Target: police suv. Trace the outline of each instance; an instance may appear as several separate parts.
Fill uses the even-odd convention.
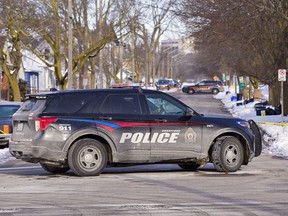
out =
[[[44,170],[53,173],[64,173],[71,169],[77,176],[92,176],[99,175],[107,165],[111,166],[160,163],[177,163],[182,169],[193,170],[211,161],[217,170],[223,172],[235,172],[243,165],[247,165],[254,157],[260,155],[262,148],[260,131],[254,122],[231,117],[202,115],[198,113],[172,96],[162,92],[138,88],[140,89],[105,89],[83,90],[69,90],[28,95],[25,102],[13,116],[13,124],[14,128],[9,147],[11,154],[15,157],[31,163],[40,163]]]

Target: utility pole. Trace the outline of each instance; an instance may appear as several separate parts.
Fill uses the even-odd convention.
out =
[[[134,77],[136,71],[135,60],[135,39],[136,41],[135,36],[135,27],[136,29],[135,21],[135,17],[133,17],[132,30],[132,83],[134,83],[135,82]]]
[[[103,81],[104,83],[103,74],[103,56],[102,51],[104,50],[100,50],[99,55],[99,82],[100,86],[98,87],[103,88]],[[101,39],[103,35],[102,36],[103,28],[103,4],[102,0],[100,0],[99,5],[99,20],[100,24],[99,26],[100,30],[99,28],[99,33],[100,39]]]
[[[72,0],[68,0],[68,78],[67,89],[72,89],[73,85],[73,79],[72,74],[73,76],[72,65]]]
[[[1,67],[0,76],[0,103],[2,100],[2,69]]]

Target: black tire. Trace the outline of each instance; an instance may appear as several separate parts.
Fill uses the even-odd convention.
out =
[[[75,174],[79,176],[96,176],[100,174],[106,166],[107,165],[108,157],[106,148],[98,141],[93,139],[82,139],[77,141],[77,142],[73,144],[68,153],[68,163],[70,167]]]
[[[194,94],[195,92],[195,90],[193,89],[188,89],[187,92],[189,94]]]
[[[243,163],[244,159],[244,152],[243,147],[239,140],[235,137],[226,137],[217,140],[212,149],[212,161],[216,169],[221,172],[225,171],[226,172],[236,172],[240,168]]]
[[[212,90],[212,94],[218,94],[219,93],[219,89],[215,88],[213,89]]]
[[[44,163],[40,162],[41,167],[46,171],[54,174],[61,174],[65,173],[70,170],[70,167],[68,166],[61,166],[63,167],[48,165]]]
[[[192,163],[182,163],[177,165],[179,166],[179,167],[185,170],[194,170],[198,169],[201,165],[200,164]]]

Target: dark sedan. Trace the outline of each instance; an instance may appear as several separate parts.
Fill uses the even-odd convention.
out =
[[[12,116],[19,108],[21,104],[21,102],[0,102],[0,148],[7,147],[8,147],[9,141],[10,136],[12,132]]]

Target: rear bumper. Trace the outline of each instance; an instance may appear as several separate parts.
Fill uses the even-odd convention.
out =
[[[13,156],[18,159],[22,159],[24,161],[35,163],[42,161],[50,161],[62,163],[66,160],[66,152],[52,150],[44,146],[36,146],[34,145],[30,142],[20,142],[10,141],[9,146],[9,150],[12,156]]]

